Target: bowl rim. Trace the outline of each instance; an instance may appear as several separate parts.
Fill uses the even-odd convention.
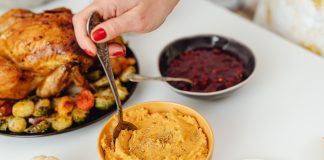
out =
[[[179,93],[181,93],[192,96],[204,96],[204,97],[220,95],[237,89],[241,87],[247,83],[253,77],[254,77],[257,66],[257,59],[254,53],[251,48],[244,44],[232,38],[229,38],[226,36],[221,35],[217,34],[193,34],[195,35],[184,36],[186,37],[177,38],[168,43],[160,52],[158,58],[158,68],[160,76],[163,76],[161,71],[160,64],[160,59],[162,58],[163,52],[173,44],[183,40],[192,39],[200,37],[218,37],[223,38],[229,41],[230,42],[234,42],[239,44],[249,50],[251,54],[251,56],[254,61],[254,66],[251,72],[247,77],[247,78],[231,87],[222,90],[210,92],[196,92],[181,90],[171,85],[170,83],[166,82],[165,82],[169,88],[170,87],[173,90]]]
[[[124,113],[135,108],[139,108],[143,105],[147,105],[152,104],[150,105],[159,104],[165,104],[170,106],[170,108],[176,108],[176,110],[183,114],[186,114],[182,112],[184,111],[188,111],[196,115],[188,114],[193,117],[198,121],[198,120],[206,124],[206,127],[207,131],[199,125],[202,128],[207,139],[208,145],[208,154],[206,158],[206,160],[211,160],[213,155],[215,142],[214,133],[212,128],[210,124],[204,116],[199,113],[199,112],[188,106],[180,104],[175,102],[165,101],[145,101],[147,102],[142,102],[131,105],[124,109]],[[101,160],[105,160],[105,158],[103,150],[101,146],[101,140],[103,135],[105,130],[106,132],[106,128],[117,113],[115,113],[107,120],[101,129],[99,135],[97,139],[97,149]],[[211,137],[208,137],[208,134],[211,135]]]

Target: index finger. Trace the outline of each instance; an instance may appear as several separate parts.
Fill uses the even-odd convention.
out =
[[[88,19],[93,11],[97,11],[98,10],[94,5],[90,5],[83,10],[77,14],[73,16],[73,23],[76,39],[79,45],[88,55],[93,57],[97,51],[97,50],[94,43],[93,42],[89,37],[86,30],[87,23]]]

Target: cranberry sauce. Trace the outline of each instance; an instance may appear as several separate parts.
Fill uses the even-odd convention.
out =
[[[181,90],[197,92],[210,92],[222,90],[230,87],[240,83],[243,79],[245,69],[243,63],[237,58],[231,54],[227,52],[212,48],[199,48],[187,51],[181,54],[170,62],[167,71],[167,76],[174,77],[179,77],[191,79],[193,81],[193,85],[189,85],[185,82],[171,82],[171,85]]]

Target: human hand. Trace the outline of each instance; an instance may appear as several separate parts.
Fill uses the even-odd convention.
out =
[[[173,9],[179,0],[94,0],[91,4],[84,9],[73,17],[73,23],[77,41],[80,46],[87,54],[94,57],[97,51],[95,46],[93,42],[98,43],[106,42],[111,40],[122,34],[122,33],[131,32],[143,33],[152,31],[159,27],[164,21],[168,15]],[[101,15],[105,21],[94,28],[91,33],[91,36],[89,37],[86,30],[87,21],[93,11],[97,11]],[[125,46],[117,43],[109,43],[109,50],[110,56],[115,57],[125,56]]]

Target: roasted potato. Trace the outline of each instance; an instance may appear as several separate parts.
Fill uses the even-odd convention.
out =
[[[51,126],[54,130],[59,131],[61,131],[65,129],[70,127],[72,125],[73,121],[72,122],[72,117],[68,115],[58,115],[60,114],[56,115],[51,119]]]
[[[8,128],[11,132],[20,133],[24,131],[27,125],[27,123],[25,119],[21,117],[10,117],[8,120]]]
[[[14,104],[12,110],[12,114],[17,117],[22,117],[22,118],[31,116],[33,114],[35,106],[34,107],[34,102],[30,100],[21,100]]]
[[[114,74],[114,75],[118,76],[128,67],[135,64],[136,62],[137,61],[133,58],[121,57],[117,58],[115,58],[111,59],[111,64]]]
[[[52,107],[51,109],[51,103],[49,99],[39,99],[37,103],[35,104],[35,108],[33,114],[33,116],[38,117],[48,115],[51,111]]]

